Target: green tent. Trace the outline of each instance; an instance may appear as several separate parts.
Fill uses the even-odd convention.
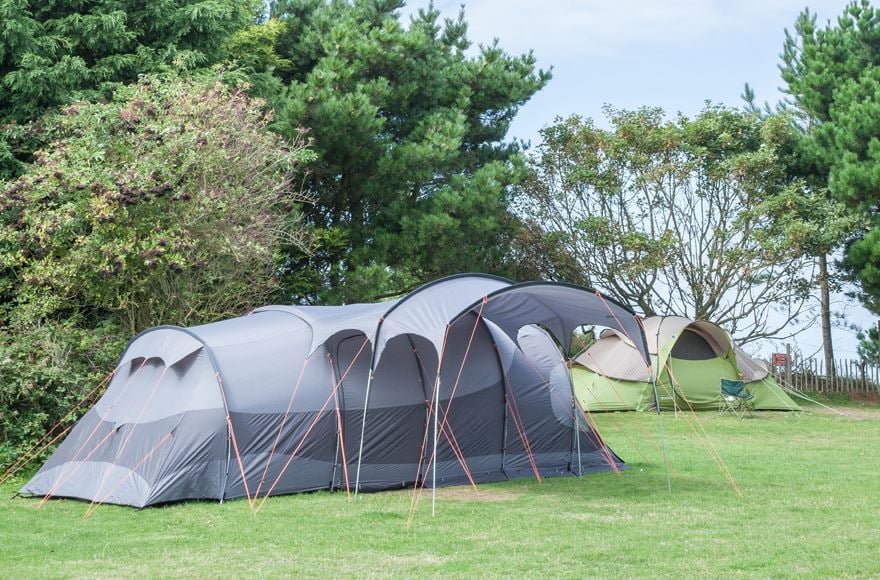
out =
[[[645,318],[644,325],[652,362],[652,369],[646,367],[632,341],[626,336],[614,331],[605,330],[597,342],[576,358],[572,365],[572,377],[576,395],[584,408],[591,411],[643,410],[656,407],[652,381],[656,379],[657,398],[663,410],[682,409],[705,410],[718,409],[720,401],[720,379],[744,379],[748,391],[755,397],[752,401],[755,410],[799,410],[798,406],[780,387],[766,365],[753,359],[733,344],[726,332],[712,323],[673,316]]]

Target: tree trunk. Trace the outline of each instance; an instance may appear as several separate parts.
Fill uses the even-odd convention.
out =
[[[830,303],[830,293],[829,286],[827,256],[821,253],[818,257],[819,274],[818,278],[820,293],[821,326],[824,357],[827,379],[833,383],[835,376],[834,357],[831,330]]]

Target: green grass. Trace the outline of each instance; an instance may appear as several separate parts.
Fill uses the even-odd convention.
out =
[[[431,517],[429,491],[424,495],[411,529],[406,527],[411,495],[405,492],[364,494],[354,503],[343,493],[304,494],[270,499],[258,515],[252,515],[246,501],[189,503],[142,510],[102,505],[90,519],[82,519],[87,503],[57,499],[38,509],[36,499],[8,499],[17,487],[10,483],[0,488],[0,577],[119,576],[390,576],[567,576],[635,577],[658,576],[868,576],[880,573],[880,409],[868,407],[844,409],[851,417],[840,417],[817,408],[801,414],[763,413],[745,421],[704,412],[698,416],[745,497],[739,498],[691,428],[695,421],[667,413],[663,417],[672,469],[672,493],[667,492],[662,459],[643,434],[658,440],[657,415],[642,413],[596,415],[602,434],[632,467],[618,476],[612,473],[543,481],[525,480],[480,486],[476,493],[467,488],[440,489],[436,517]]]

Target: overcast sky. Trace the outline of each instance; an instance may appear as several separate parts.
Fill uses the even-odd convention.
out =
[[[476,44],[488,44],[496,38],[507,52],[517,54],[533,51],[541,68],[552,68],[553,80],[521,109],[509,136],[539,143],[538,131],[557,117],[575,113],[594,118],[603,126],[602,107],[606,103],[618,108],[660,106],[670,113],[697,114],[707,100],[741,107],[741,95],[746,81],[756,90],[758,102],[781,100],[779,66],[785,28],[792,28],[797,15],[808,5],[801,0],[460,0],[435,0],[434,5],[444,16],[455,17],[463,4],[470,38]],[[821,23],[836,19],[847,3],[843,0],[815,0],[808,4]],[[873,321],[866,311],[850,306],[838,295],[835,309],[853,323],[866,327]],[[852,332],[837,330],[834,337],[838,356],[856,358],[856,342]],[[822,345],[817,327],[795,339],[805,354],[811,354]],[[428,0],[410,0],[404,12],[405,16],[429,5]],[[766,344],[762,352],[782,346]]]
[[[517,54],[533,51],[541,68],[552,68],[554,79],[523,108],[513,126],[511,135],[537,143],[539,129],[557,117],[575,113],[601,120],[603,103],[618,107],[661,106],[669,113],[696,114],[707,100],[740,107],[743,86],[747,82],[755,88],[759,102],[780,100],[778,63],[786,28],[791,28],[798,14],[806,7],[804,0],[468,0],[461,1],[439,0],[433,3],[445,16],[455,17],[463,4],[470,37],[474,44],[489,43],[496,38],[507,52]],[[837,17],[847,3],[842,0],[817,0],[808,4],[821,23]],[[429,6],[427,0],[409,1],[405,13]]]

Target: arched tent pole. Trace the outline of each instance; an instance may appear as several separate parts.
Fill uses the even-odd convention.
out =
[[[331,492],[334,491],[336,477],[340,451],[340,437],[337,435],[334,454],[333,469],[331,475],[329,488]],[[336,375],[333,363],[332,357],[329,352],[325,352],[329,366],[331,379],[335,385],[336,379]],[[339,398],[337,394],[335,398],[335,405],[338,419],[339,409]],[[341,433],[341,425],[337,426]]]
[[[501,277],[487,274],[471,273],[463,273],[442,278],[425,284],[405,296],[385,312],[380,318],[374,333],[373,347],[366,389],[361,429],[361,437],[359,442],[358,459],[355,482],[355,497],[357,498],[360,488],[360,477],[362,462],[364,440],[368,403],[377,362],[377,356],[379,349],[379,337],[383,321],[396,309],[418,294],[427,289],[454,279],[465,278],[479,278],[504,282],[512,284],[511,280]],[[436,444],[436,429],[435,431],[435,448]],[[435,406],[435,415],[437,410]]]
[[[214,371],[214,378],[217,383],[223,406],[227,431],[227,452],[226,467],[221,484],[220,495],[220,503],[225,500],[227,480],[232,458],[232,452],[235,452],[236,457],[240,470],[244,487],[247,489],[247,483],[243,466],[238,450],[228,404],[223,386],[225,382],[222,370],[210,346],[196,333],[190,329],[174,325],[160,325],[143,331],[137,334],[128,344],[120,360],[124,362],[129,349],[137,340],[145,334],[161,330],[172,330],[180,332],[192,338],[201,344],[203,349],[207,356],[211,367]],[[252,499],[246,491],[250,508],[254,509]]]
[[[362,415],[362,421],[358,453],[358,459],[356,472],[355,489],[355,499],[357,499],[360,489],[360,480],[364,442],[367,412],[372,383],[374,378],[378,339],[379,335],[385,316],[380,316],[373,334],[372,349],[369,371],[365,393],[364,404]]]
[[[655,344],[657,360],[656,364],[657,368],[656,373],[651,374],[655,397],[655,403],[659,413],[660,409],[660,402],[657,396],[656,382],[662,368],[663,368],[665,361],[661,362],[660,330],[667,317],[665,316],[661,316],[661,320],[657,326],[655,334]],[[670,380],[672,402],[674,417],[677,418],[677,402],[675,394],[675,382]]]
[[[367,409],[379,352],[379,337],[383,321],[397,309],[415,296],[432,287],[460,278],[477,278],[502,282],[513,285],[512,281],[506,278],[489,274],[475,273],[460,273],[429,282],[409,293],[391,307],[381,316],[374,333],[373,349],[367,383],[362,421],[361,438],[359,443],[358,460],[355,487],[355,496],[357,497],[359,490],[359,484],[362,461]]]
[[[168,329],[186,331],[182,327],[170,325],[161,325],[140,332],[128,341],[113,371],[72,409],[36,444],[14,463],[0,478],[0,485],[6,481],[67,432],[73,428],[75,424],[69,426],[56,435],[33,455],[32,451],[37,447],[65,420],[87,399],[100,390],[103,385],[108,387],[116,373],[123,365],[142,357],[125,358],[131,347],[141,336],[157,330]],[[97,424],[74,455],[74,461],[83,450],[99,427]],[[113,407],[127,388],[133,378],[132,374],[120,393],[111,405]],[[141,362],[134,374],[138,373],[149,357],[143,357]],[[20,464],[18,463],[27,455],[32,455]]]
[[[590,295],[596,296],[611,313],[616,322],[621,326],[620,331],[629,336],[623,325],[608,305],[609,303],[621,309],[636,318],[636,313],[628,306],[612,298],[604,296],[593,288],[565,282],[523,282],[492,291],[485,297],[490,301],[500,298],[505,294],[519,291],[524,289],[537,287],[571,289]],[[460,311],[460,313],[451,319],[450,323],[453,324],[468,313],[478,307],[483,300],[477,300],[467,307]],[[649,350],[646,337],[643,330],[637,348],[644,352],[643,357],[649,357]],[[562,346],[570,345],[570,338],[557,337],[554,332],[549,332]],[[544,324],[540,321],[525,322],[522,326],[529,324]],[[488,319],[498,324],[491,316],[487,316]],[[577,326],[584,326],[584,322]],[[640,331],[643,328],[639,324]]]
[[[577,411],[577,404],[574,389],[573,375],[570,362],[566,361],[564,357],[563,363],[566,367],[571,395],[571,399],[573,419],[574,437],[575,435],[577,457],[578,477],[582,477],[582,461],[580,443],[580,432],[579,419]]]
[[[433,422],[433,440],[432,463],[432,518],[436,513],[436,477],[437,465],[438,433],[439,397],[441,382],[441,369],[445,354],[445,349],[451,324],[447,323],[444,333],[442,346],[439,355],[435,383],[433,409],[434,413]]]

